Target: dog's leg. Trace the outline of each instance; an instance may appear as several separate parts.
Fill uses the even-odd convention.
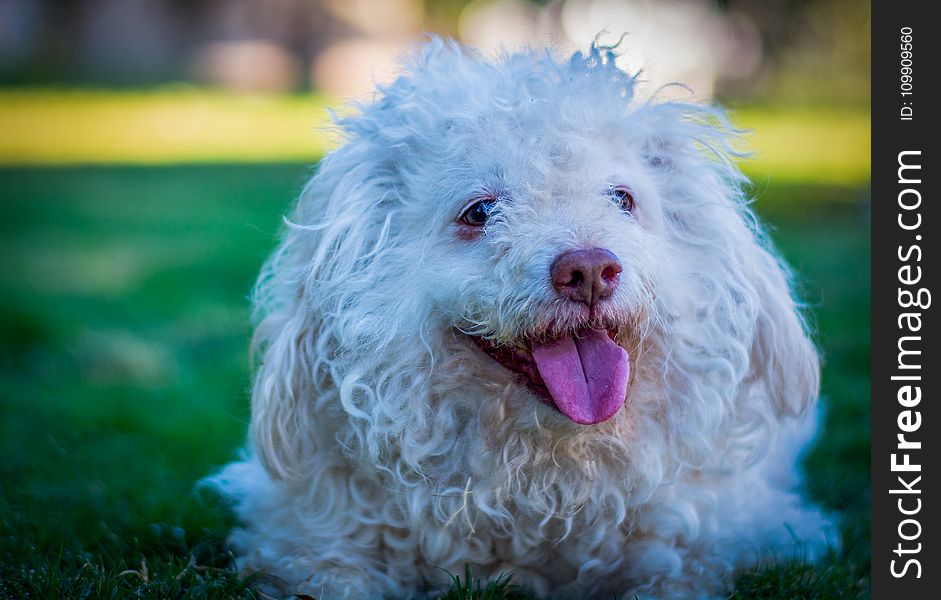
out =
[[[321,480],[321,486],[331,488],[326,496],[304,494],[292,483],[272,480],[256,460],[250,459],[241,463],[233,463],[210,481],[234,500],[236,513],[247,526],[233,530],[229,540],[240,572],[255,575],[260,585],[277,590],[273,596],[301,594],[321,599],[397,597],[416,586],[415,559],[406,552],[390,550],[384,542],[387,535],[395,538],[401,535],[383,514],[378,499],[365,508],[362,504],[378,497],[365,481],[348,473],[337,473],[333,481]]]
[[[806,443],[806,431],[784,432],[763,461],[751,467],[725,476],[701,476],[665,488],[642,510],[627,551],[630,579],[649,584],[635,591],[639,597],[704,597],[721,592],[732,583],[735,572],[792,560],[810,562],[821,559],[838,545],[838,536],[832,519],[798,493],[797,456]]]
[[[817,432],[818,423],[823,407],[800,422],[791,422],[782,427],[765,456],[759,463],[730,478],[728,484],[720,487],[718,511],[720,534],[731,539],[740,538],[751,542],[762,549],[758,561],[780,561],[795,560],[809,562],[817,561],[839,546],[839,536],[833,518],[801,495],[801,456]]]

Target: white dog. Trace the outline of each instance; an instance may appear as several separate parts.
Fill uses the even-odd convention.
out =
[[[790,290],[788,274],[747,205],[742,176],[731,160],[737,136],[720,110],[693,105],[636,100],[635,78],[617,69],[612,51],[598,47],[560,63],[548,53],[521,53],[492,64],[450,42],[431,40],[401,75],[353,116],[340,118],[346,144],[325,158],[297,204],[281,243],[257,282],[257,347],[262,358],[254,384],[249,456],[213,478],[234,500],[244,526],[230,537],[243,572],[262,571],[286,593],[303,592],[320,598],[421,597],[447,586],[447,572],[462,572],[467,564],[482,578],[512,573],[514,583],[542,597],[700,597],[729,590],[735,572],[767,561],[818,556],[826,550],[830,520],[795,494],[797,455],[816,429],[813,418],[804,420],[818,394],[818,356]]]

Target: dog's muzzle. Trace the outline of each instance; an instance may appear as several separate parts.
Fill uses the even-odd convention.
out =
[[[547,403],[578,424],[589,425],[602,423],[615,415],[626,400],[630,375],[630,358],[627,351],[615,342],[615,332],[593,326],[582,325],[547,340],[537,336],[512,347],[495,345],[482,338],[473,338],[481,349],[506,368],[528,378],[528,387]],[[615,292],[622,267],[616,256],[604,248],[589,248],[564,252],[553,261],[549,274],[553,288],[566,301],[582,305],[590,317],[597,307]]]

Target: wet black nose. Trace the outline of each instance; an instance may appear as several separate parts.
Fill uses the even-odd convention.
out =
[[[622,267],[616,256],[610,250],[595,247],[591,248],[568,251],[558,256],[549,268],[553,286],[560,295],[574,302],[580,302],[592,307],[600,301],[612,295],[617,286]]]

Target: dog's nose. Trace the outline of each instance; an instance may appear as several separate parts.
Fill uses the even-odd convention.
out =
[[[575,302],[580,302],[592,307],[601,300],[612,295],[618,283],[618,276],[622,271],[622,267],[617,257],[609,250],[595,247],[591,248],[568,251],[558,256],[551,265],[550,270],[552,284],[559,294]]]

